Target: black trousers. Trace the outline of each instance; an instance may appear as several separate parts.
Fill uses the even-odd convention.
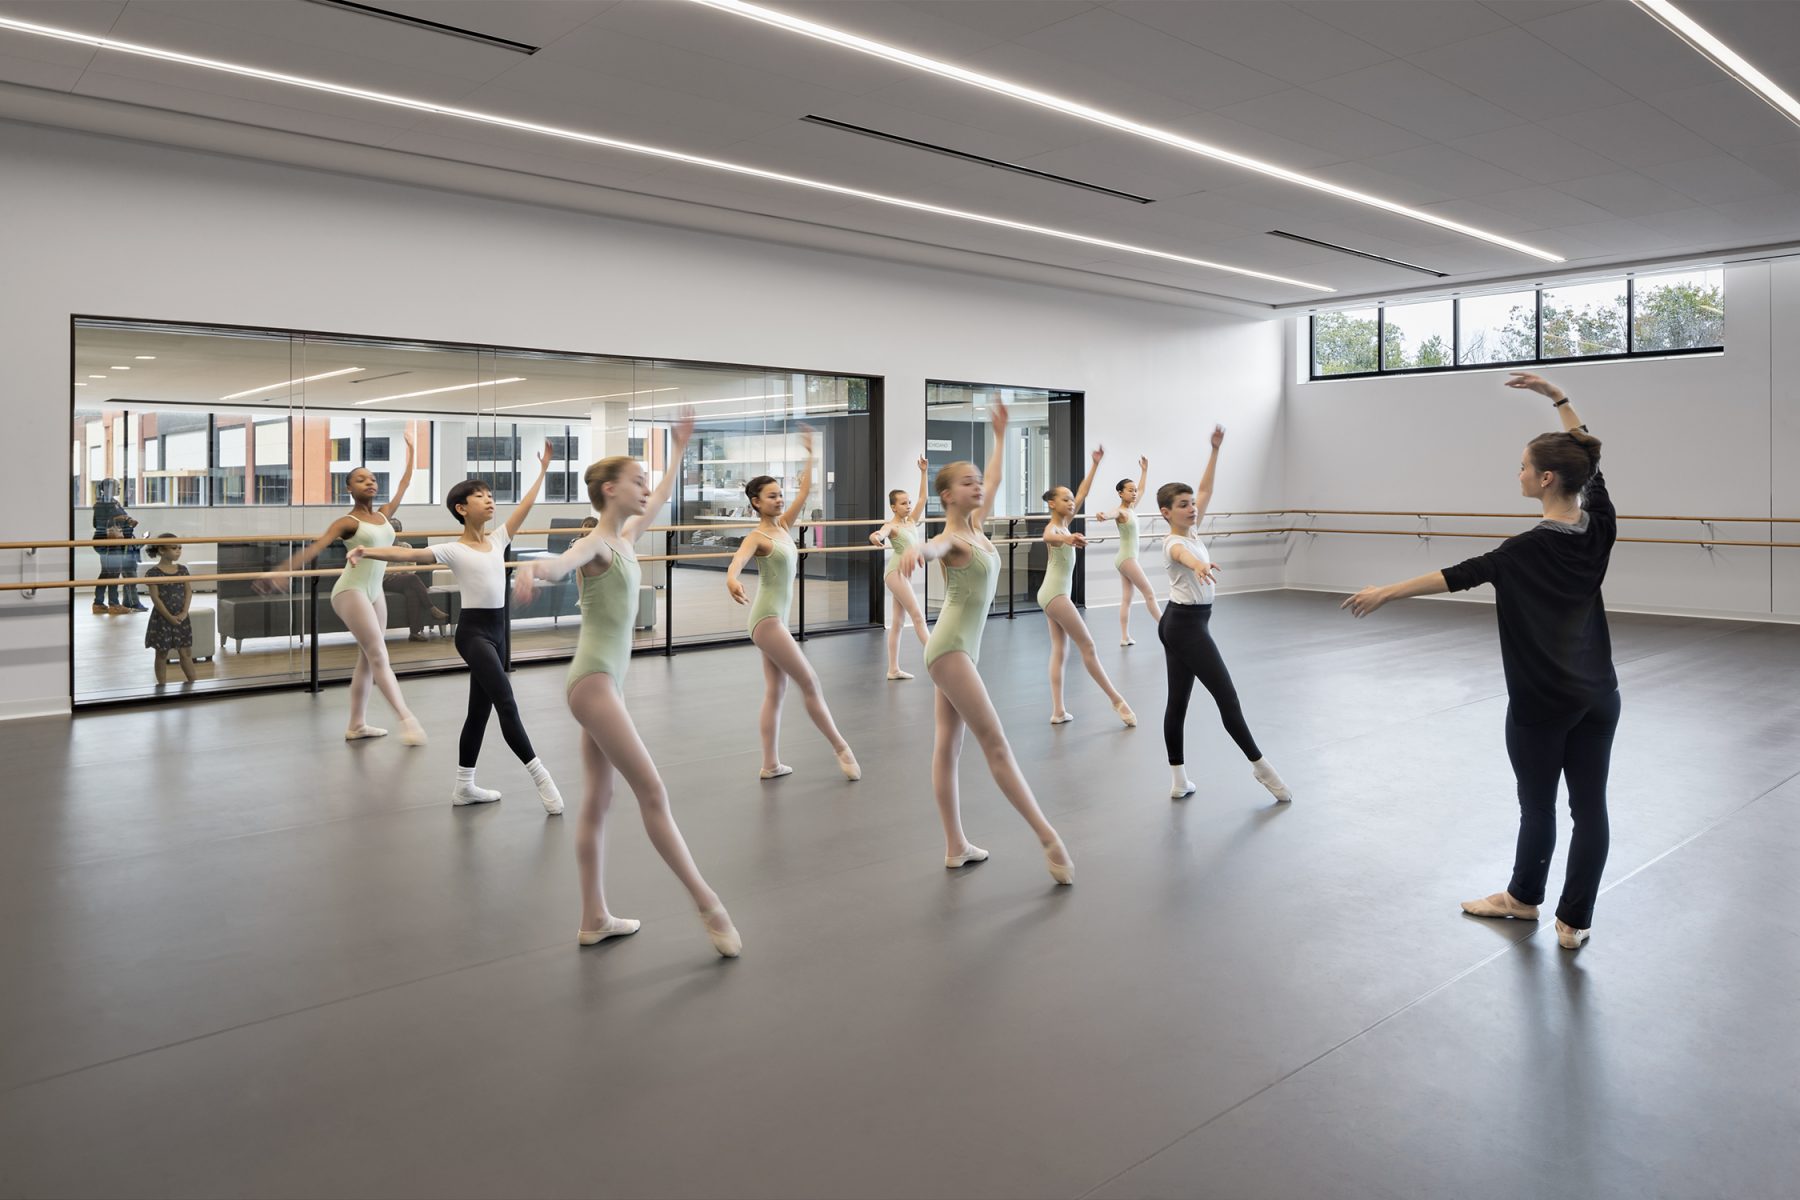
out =
[[[1189,605],[1170,602],[1164,605],[1157,632],[1164,649],[1167,678],[1167,697],[1164,719],[1164,737],[1170,765],[1184,765],[1183,731],[1193,684],[1197,679],[1215,699],[1224,727],[1251,763],[1263,757],[1245,721],[1233,682],[1209,630],[1212,605]]]
[[[1515,721],[1509,708],[1506,726],[1506,746],[1516,776],[1521,815],[1514,867],[1508,890],[1519,902],[1537,905],[1544,899],[1549,866],[1556,842],[1558,779],[1566,779],[1573,825],[1563,892],[1555,915],[1565,923],[1579,929],[1589,928],[1609,848],[1610,834],[1606,792],[1612,746],[1621,711],[1621,699],[1617,690],[1585,709],[1554,721],[1522,725]]]
[[[491,712],[497,712],[505,741],[522,763],[530,763],[536,756],[523,725],[505,668],[506,610],[502,608],[461,610],[455,636],[455,647],[471,669],[468,708],[459,743],[459,767],[475,768]]]

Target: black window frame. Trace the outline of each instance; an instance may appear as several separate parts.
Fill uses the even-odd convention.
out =
[[[1543,357],[1543,292],[1587,281],[1577,280],[1555,282],[1531,289],[1534,295],[1534,342],[1532,358],[1467,364],[1460,362],[1463,296],[1451,296],[1453,340],[1450,366],[1387,368],[1385,350],[1386,304],[1376,304],[1376,370],[1320,374],[1315,350],[1317,313],[1308,315],[1307,338],[1308,382],[1314,382],[1451,373],[1596,362],[1723,354],[1726,348],[1724,342],[1707,346],[1639,350],[1634,342],[1637,298],[1636,279],[1639,274],[1664,275],[1682,268],[1663,268],[1625,275],[1626,299],[1624,318],[1626,348],[1623,352],[1550,358]],[[1695,270],[1719,270],[1717,264],[1691,268]],[[1423,301],[1410,299],[1396,303],[1414,304]]]

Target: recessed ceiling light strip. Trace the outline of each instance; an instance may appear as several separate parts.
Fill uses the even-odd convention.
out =
[[[498,406],[494,411],[506,411],[585,401],[594,401],[654,394],[664,392],[681,390],[675,386],[600,395],[564,398],[553,400],[543,400],[507,406]]]
[[[1722,41],[1666,0],[1634,0],[1638,7],[1651,16],[1789,120],[1800,126],[1800,102]]]
[[[459,385],[454,385],[360,400],[354,402],[354,406],[362,406],[394,400],[404,399],[462,391],[525,381],[525,377],[507,377],[489,381],[487,380]]]
[[[900,197],[599,135],[242,65],[0,16],[0,28],[147,58],[165,61],[422,112],[543,135],[870,201],[921,212],[1225,272],[1319,292],[1332,293],[1336,288],[1269,273],[1055,228]]]
[[[1270,163],[1027,86],[966,69],[850,33],[739,0],[691,0],[696,3],[1013,98],[1235,166],[1452,231],[1551,262],[1564,262],[1564,256],[1367,193],[1337,185]]]
[[[361,367],[350,367],[245,390],[219,398],[224,402],[262,393],[267,393],[294,386],[362,371]]]

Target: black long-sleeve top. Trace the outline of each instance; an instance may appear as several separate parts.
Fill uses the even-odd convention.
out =
[[[1467,590],[1488,582],[1494,585],[1503,664],[1513,719],[1524,725],[1565,717],[1589,706],[1618,687],[1601,589],[1617,534],[1617,517],[1601,473],[1596,472],[1587,486],[1580,520],[1574,524],[1546,521],[1502,543],[1498,548],[1442,571],[1450,592]]]

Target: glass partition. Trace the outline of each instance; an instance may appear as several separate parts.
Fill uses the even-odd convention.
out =
[[[673,498],[651,523],[681,527],[639,538],[645,571],[637,640],[642,649],[745,638],[744,612],[724,591],[724,566],[749,526],[744,483],[758,474],[776,475],[794,497],[802,464],[800,427],[816,427],[819,459],[800,532],[806,575],[789,620],[811,632],[879,622],[877,559],[830,549],[866,543],[868,525],[851,530],[828,522],[879,519],[878,381],[868,378],[615,357],[249,330],[78,319],[71,449],[73,537],[94,537],[96,529],[210,539],[181,549],[177,561],[195,574],[241,574],[247,578],[193,583],[189,608],[195,681],[189,686],[174,652],[159,685],[146,639],[152,607],[141,578],[156,556],[122,546],[77,552],[74,577],[117,579],[99,599],[82,590],[73,647],[75,703],[88,704],[194,689],[301,685],[349,677],[357,645],[331,606],[331,588],[346,559],[342,542],[325,545],[310,566],[323,572],[280,589],[247,577],[281,566],[350,509],[350,476],[364,466],[376,477],[378,507],[394,501],[405,479],[408,437],[415,443],[413,471],[393,515],[399,543],[427,546],[462,533],[443,499],[463,479],[481,479],[496,496],[498,522],[506,522],[536,481],[546,445],[551,453],[542,486],[509,555],[515,559],[561,552],[591,514],[582,474],[590,463],[611,453],[639,456],[656,479],[679,472]],[[460,667],[453,641],[462,596],[453,574],[437,566],[392,564],[381,581],[387,651],[399,673]],[[570,580],[507,614],[515,662],[567,657],[578,633],[577,582]],[[700,424],[682,463],[669,462],[671,423],[691,404]],[[660,558],[671,552],[691,556],[672,568]]]
[[[1004,573],[995,599],[995,611],[1036,610],[1036,594],[1047,564],[1047,550],[1039,539],[1049,511],[1042,494],[1052,486],[1076,487],[1086,469],[1086,452],[1082,443],[1082,393],[1070,391],[928,380],[926,392],[926,422],[928,477],[952,461],[969,460],[984,468],[993,445],[987,406],[997,396],[1009,409],[1004,468],[988,531],[1001,550]],[[933,575],[926,588],[929,611],[934,614],[942,601],[942,575]],[[944,512],[936,494],[928,496],[926,512],[934,534]],[[1085,599],[1081,558],[1086,551],[1079,551],[1073,598],[1080,605]],[[1082,529],[1080,516],[1074,528]]]

